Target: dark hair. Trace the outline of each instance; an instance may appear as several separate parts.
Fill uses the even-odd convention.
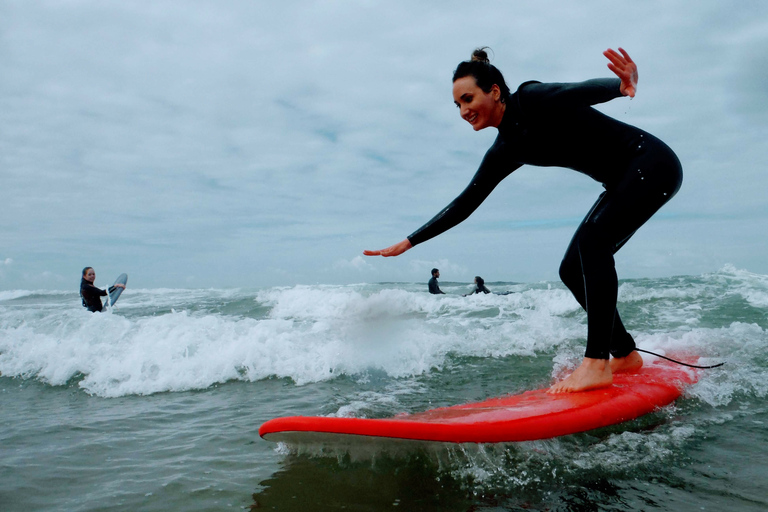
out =
[[[480,287],[484,286],[484,281],[482,277],[478,276],[476,276],[475,279],[478,287]]]
[[[501,101],[505,102],[507,97],[510,95],[510,90],[505,81],[501,72],[494,66],[489,61],[488,55],[485,50],[489,47],[482,47],[474,50],[470,60],[461,62],[454,72],[453,78],[453,82],[461,78],[468,76],[474,77],[479,88],[486,93],[490,93],[493,85],[498,85],[501,92]]]
[[[433,268],[431,272],[431,276],[432,274],[433,276],[438,272],[440,271],[436,268]]]
[[[86,274],[87,270],[94,268],[89,266],[87,267],[85,267],[82,272],[82,273],[83,278]]]

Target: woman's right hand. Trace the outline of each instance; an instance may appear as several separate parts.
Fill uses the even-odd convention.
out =
[[[364,250],[364,255],[369,256],[381,256],[388,257],[397,256],[405,252],[413,247],[409,240],[407,238],[402,241],[387,248],[380,250]]]

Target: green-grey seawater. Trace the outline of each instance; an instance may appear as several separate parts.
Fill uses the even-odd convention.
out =
[[[768,407],[765,400],[768,389],[768,277],[728,267],[708,275],[622,281],[619,309],[640,347],[671,354],[685,352],[701,355],[703,365],[726,361],[725,367],[700,372],[700,379],[675,404],[631,422],[556,439],[501,445],[400,445],[383,442],[348,448],[285,446],[261,440],[256,433],[261,422],[281,415],[338,415],[382,417],[471,401],[546,386],[581,359],[586,335],[585,316],[560,283],[485,283],[492,291],[513,293],[463,297],[468,284],[440,282],[446,296],[429,296],[425,283],[392,283],[237,290],[127,290],[113,312],[94,316],[80,309],[76,292],[0,291],[0,511],[188,510],[489,510],[589,510],[762,511],[768,509]]]

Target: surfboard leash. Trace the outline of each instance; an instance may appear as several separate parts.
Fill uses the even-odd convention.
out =
[[[708,366],[699,366],[686,363],[672,359],[668,357],[645,350],[638,348],[636,348],[637,351],[649,354],[654,356],[659,357],[677,364],[689,367],[700,369],[710,369],[719,367],[724,365],[725,362],[714,365]]]

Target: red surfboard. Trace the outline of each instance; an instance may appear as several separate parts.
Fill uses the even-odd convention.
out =
[[[259,429],[260,436],[266,440],[294,444],[317,442],[350,442],[359,437],[459,443],[489,443],[531,441],[582,432],[631,420],[669,404],[679,397],[686,386],[696,382],[696,372],[662,360],[657,360],[635,372],[615,374],[610,387],[575,393],[549,394],[543,389],[490,399],[480,402],[435,409],[413,414],[401,414],[394,417],[381,419],[297,416],[277,418],[266,422]]]

